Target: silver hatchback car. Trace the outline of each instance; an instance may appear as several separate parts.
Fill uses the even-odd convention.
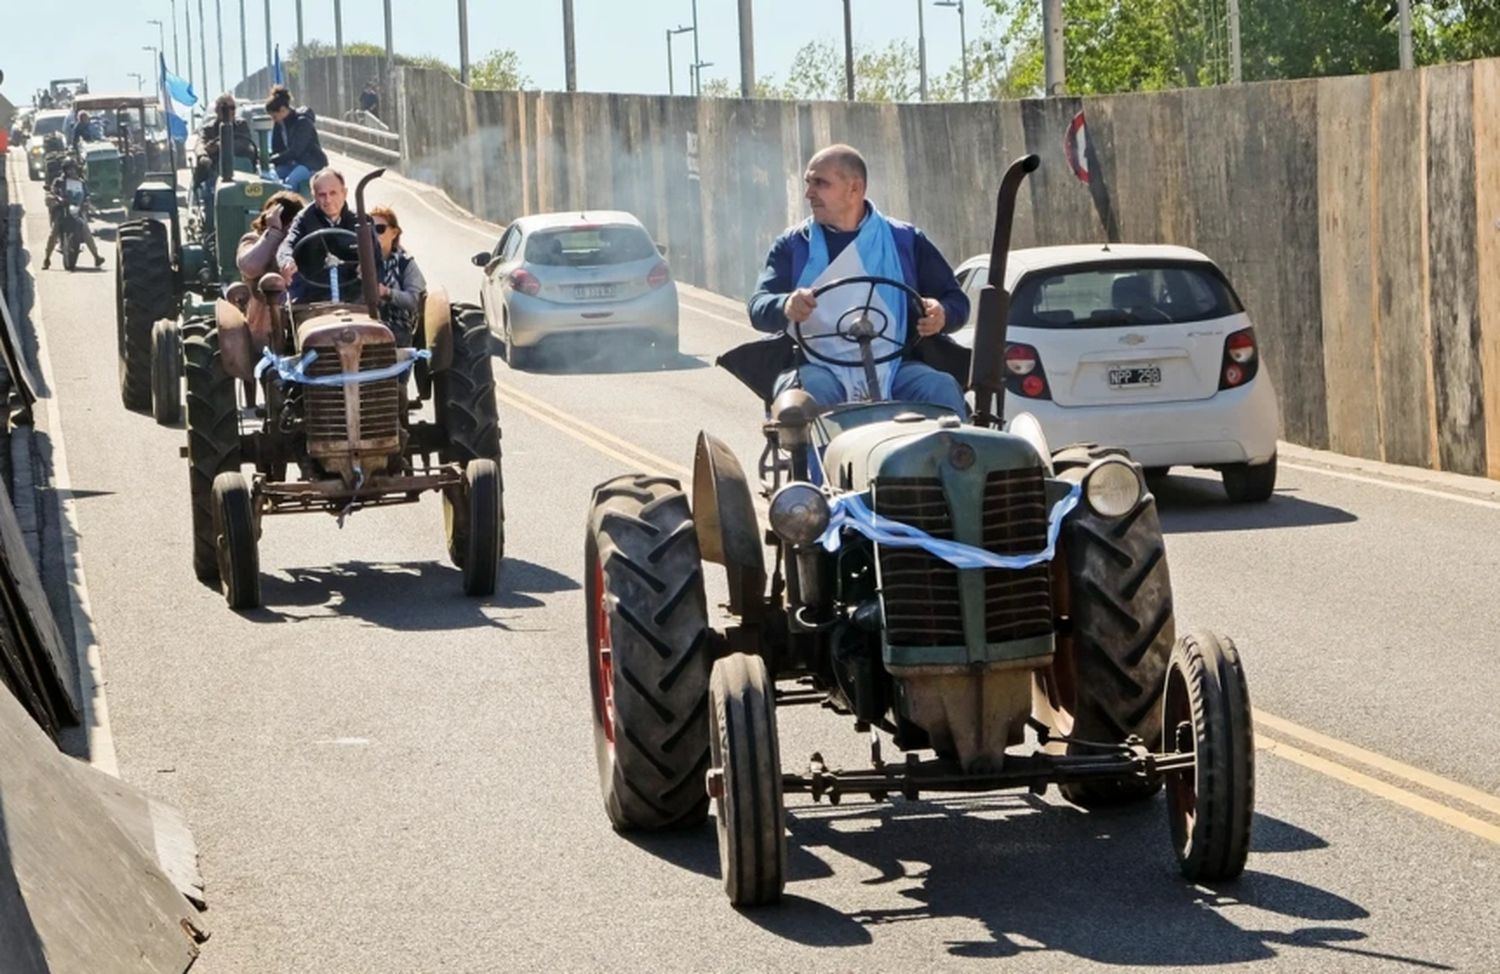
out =
[[[489,330],[503,343],[507,360],[514,369],[524,366],[544,340],[557,336],[640,336],[653,343],[662,359],[675,359],[678,346],[678,296],[668,263],[638,218],[621,210],[539,214],[520,218],[511,223],[492,251],[475,254],[472,262],[485,270],[479,293]]]

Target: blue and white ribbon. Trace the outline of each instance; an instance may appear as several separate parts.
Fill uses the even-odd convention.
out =
[[[419,360],[431,360],[431,351],[426,349],[411,350],[410,356],[389,366],[367,371],[333,373],[328,375],[308,376],[305,371],[318,357],[317,351],[310,349],[300,357],[294,356],[278,357],[268,348],[263,351],[262,359],[255,368],[254,375],[258,381],[267,370],[274,370],[283,382],[317,386],[340,386],[350,384],[360,384],[401,377]]]
[[[1002,555],[956,541],[936,538],[914,527],[881,516],[872,511],[858,492],[843,493],[830,498],[831,519],[819,542],[829,552],[837,551],[842,543],[842,531],[850,529],[881,545],[896,548],[919,548],[959,569],[989,568],[1015,570],[1028,568],[1052,561],[1063,520],[1080,502],[1082,485],[1074,484],[1069,493],[1055,503],[1049,513],[1046,547],[1042,551],[1023,555]]]

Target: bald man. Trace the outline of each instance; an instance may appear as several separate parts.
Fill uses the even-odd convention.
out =
[[[812,213],[808,219],[784,232],[772,245],[748,306],[752,323],[760,332],[785,332],[793,322],[808,322],[819,310],[812,292],[819,279],[850,245],[856,246],[861,273],[902,280],[922,296],[921,315],[908,314],[905,327],[924,339],[963,327],[970,305],[947,261],[927,236],[916,226],[886,217],[867,199],[868,169],[863,157],[851,146],[839,144],[822,149],[811,158],[804,175],[805,195]],[[966,417],[968,411],[962,390],[954,377],[908,357],[896,362],[888,394],[896,400],[935,403]],[[827,406],[850,400],[849,378],[822,364],[800,360],[776,379],[775,393],[798,386]],[[847,352],[834,342],[820,342],[817,350],[841,359],[859,360],[851,344]],[[834,300],[837,291],[824,295],[824,302]]]

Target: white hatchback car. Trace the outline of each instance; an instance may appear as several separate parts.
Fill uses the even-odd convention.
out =
[[[1231,501],[1265,501],[1275,490],[1279,408],[1249,317],[1223,272],[1201,252],[1171,245],[1043,246],[1010,252],[1005,281],[1012,296],[1006,331],[1007,417],[1026,411],[1037,417],[1051,446],[1087,441],[1124,448],[1152,475],[1176,465],[1217,469]],[[988,275],[988,253],[965,260],[955,273],[975,307]],[[967,326],[953,337],[969,345],[973,330]]]

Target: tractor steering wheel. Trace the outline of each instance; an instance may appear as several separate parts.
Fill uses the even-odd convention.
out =
[[[852,306],[839,316],[831,333],[809,336],[802,332],[801,322],[794,322],[791,331],[794,339],[803,352],[816,361],[843,367],[877,366],[902,357],[913,340],[915,322],[921,315],[921,295],[905,282],[881,276],[862,275],[848,277],[830,282],[813,290],[812,295],[815,299],[834,289],[848,285],[867,283],[871,285],[863,303]],[[891,317],[875,304],[876,287],[883,285],[899,289],[908,300],[908,326],[905,341],[900,343],[885,335],[891,325]],[[860,357],[853,360],[841,359],[815,349],[812,343],[837,339],[860,346]],[[878,356],[871,354],[870,347],[877,340],[882,340],[898,346],[893,351]]]
[[[315,287],[324,292],[332,292],[327,266],[325,262],[322,280],[310,275],[303,267],[301,256],[305,248],[314,241],[328,241],[323,244],[325,252],[340,268],[340,291],[362,284],[358,270],[358,236],[355,232],[339,227],[327,227],[302,236],[293,248],[292,256],[302,275],[305,286]],[[335,241],[340,245],[339,250],[346,253],[349,246],[354,249],[354,257],[345,257],[335,252]],[[355,269],[346,275],[344,267],[351,263]]]

